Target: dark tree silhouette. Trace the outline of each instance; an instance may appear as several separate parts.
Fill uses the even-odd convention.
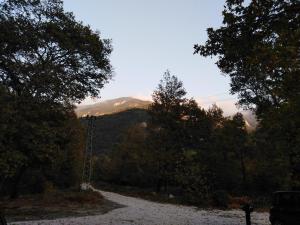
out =
[[[9,92],[14,93],[19,96],[29,95],[47,101],[66,102],[83,100],[87,95],[96,96],[99,94],[99,90],[111,77],[111,73],[112,69],[108,58],[112,50],[109,40],[101,40],[99,33],[91,30],[89,26],[85,26],[80,22],[76,21],[73,14],[68,12],[64,12],[62,0],[6,0],[1,2],[0,7],[0,84],[5,86]]]
[[[98,96],[101,88],[112,77],[112,69],[109,59],[112,48],[109,40],[101,40],[99,32],[95,32],[81,22],[76,21],[73,14],[64,11],[62,0],[5,0],[0,2],[0,99],[1,105],[0,112],[1,116],[0,133],[0,187],[7,183],[12,197],[16,197],[18,193],[18,187],[24,173],[31,172],[37,170],[45,177],[55,184],[62,186],[70,186],[78,181],[77,171],[79,166],[77,159],[81,155],[82,145],[81,128],[74,113],[73,104],[82,100],[88,96]]]
[[[216,29],[210,28],[207,29],[208,39],[204,45],[194,45],[195,52],[203,56],[218,56],[217,64],[222,72],[230,76],[231,80],[231,93],[238,94],[240,104],[255,111],[257,116],[261,121],[260,125],[268,135],[268,142],[272,143],[274,150],[279,150],[285,152],[289,157],[291,180],[294,187],[300,187],[300,149],[299,144],[300,132],[298,128],[300,125],[299,121],[300,115],[299,111],[300,105],[300,31],[300,2],[295,0],[253,0],[248,4],[243,0],[227,0],[223,14],[223,26]]]
[[[240,103],[243,105],[252,108],[256,108],[257,114],[264,113],[271,107],[277,107],[283,104],[287,104],[291,99],[299,98],[299,86],[300,82],[299,74],[300,66],[299,68],[300,26],[300,2],[291,0],[259,0],[251,1],[249,5],[243,0],[227,0],[223,14],[223,26],[217,29],[207,28],[208,40],[204,45],[195,45],[195,52],[203,56],[218,56],[217,64],[223,73],[228,74],[231,79],[231,93],[239,93]]]

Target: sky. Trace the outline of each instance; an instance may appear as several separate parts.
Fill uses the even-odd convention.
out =
[[[238,98],[229,94],[229,78],[223,75],[215,64],[216,58],[207,58],[193,54],[193,44],[203,44],[207,39],[206,28],[211,27],[219,27],[222,23],[222,12],[225,0],[64,0],[64,7],[66,11],[72,11],[77,19],[90,26],[94,30],[100,31],[102,38],[112,39],[113,52],[110,58],[114,71],[114,78],[101,91],[101,100],[97,99],[93,100],[88,99],[82,104],[89,104],[98,101],[127,96],[136,97],[142,99],[151,99],[151,94],[156,88],[165,71],[168,70],[182,80],[188,93],[188,97],[194,97],[200,105],[207,108],[211,104],[216,103],[228,111],[236,111],[234,104]]]

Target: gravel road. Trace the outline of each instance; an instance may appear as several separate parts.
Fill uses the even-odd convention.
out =
[[[123,208],[119,208],[102,215],[73,218],[69,218],[53,220],[34,221],[11,223],[14,225],[240,225],[245,224],[244,219],[244,212],[237,210],[224,211],[220,210],[213,210],[209,211],[205,210],[200,210],[194,207],[183,206],[167,204],[163,204],[126,196],[120,195],[115,193],[100,191],[103,196],[109,200],[125,206]],[[252,225],[269,225],[268,217],[268,213],[258,213],[254,212],[252,215]]]

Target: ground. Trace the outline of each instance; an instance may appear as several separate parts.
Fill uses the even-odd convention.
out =
[[[96,215],[103,214],[115,209],[123,206],[117,204],[106,199],[98,192],[89,191],[81,192],[68,190],[70,191],[55,191],[43,194],[25,195],[13,200],[8,198],[0,199],[0,209],[3,209],[8,222],[21,221],[44,220],[71,217],[78,217]]]
[[[244,216],[244,212],[239,210],[231,210],[227,211],[217,210],[200,210],[194,207],[175,205],[158,203],[131,197],[129,197],[110,192],[99,191],[108,200],[124,206],[113,210],[107,213],[100,215],[88,216],[82,217],[51,220],[34,221],[26,222],[11,223],[11,225],[211,225],[236,225],[245,224]],[[254,212],[252,215],[252,225],[269,225],[268,217],[268,213],[258,213]]]

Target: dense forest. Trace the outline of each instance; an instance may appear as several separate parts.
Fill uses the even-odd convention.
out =
[[[154,193],[165,193],[181,197],[185,203],[226,207],[231,196],[248,196],[255,199],[267,197],[275,190],[299,190],[300,186],[300,17],[300,2],[291,0],[254,0],[246,5],[243,0],[227,0],[223,12],[223,25],[217,29],[207,28],[208,40],[203,44],[196,44],[190,51],[197,57],[213,57],[222,73],[230,77],[231,93],[238,95],[240,107],[252,111],[257,116],[258,126],[254,131],[248,132],[241,112],[227,118],[216,104],[205,110],[192,98],[188,98],[182,82],[167,70],[152,96],[153,101],[148,109],[131,112],[122,112],[107,118],[97,117],[95,132],[100,132],[106,143],[101,146],[96,140],[97,151],[104,149],[105,154],[94,156],[93,181],[151,189]],[[16,198],[21,194],[44,193],[53,189],[66,189],[80,186],[86,135],[85,124],[89,117],[79,120],[74,112],[75,104],[82,102],[87,97],[99,97],[101,88],[112,78],[112,67],[109,59],[112,49],[110,40],[102,39],[99,33],[75,19],[74,14],[63,11],[63,2],[59,0],[5,0],[0,3],[0,195]],[[107,131],[107,121],[113,117],[118,121],[117,129]],[[116,135],[104,136],[109,132]]]

